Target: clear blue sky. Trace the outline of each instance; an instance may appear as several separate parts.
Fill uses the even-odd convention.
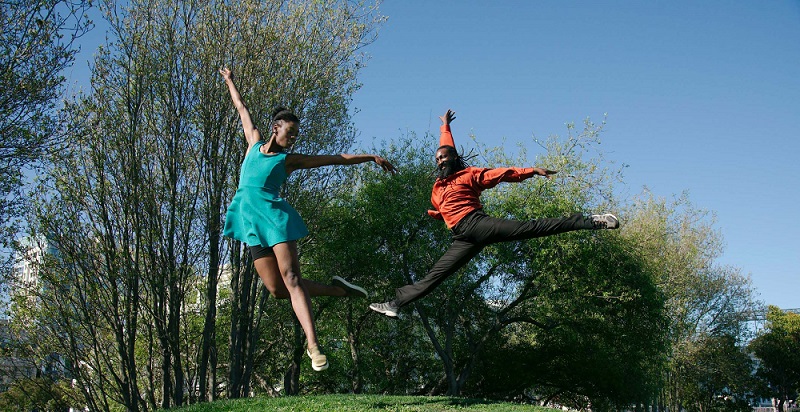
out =
[[[362,141],[395,139],[405,130],[438,133],[439,117],[448,107],[458,112],[453,127],[457,140],[471,132],[489,146],[504,144],[510,151],[531,138],[565,133],[565,122],[579,123],[587,116],[598,123],[608,113],[602,146],[610,159],[630,165],[625,174],[627,194],[639,194],[646,185],[656,196],[669,197],[687,190],[695,206],[714,211],[727,245],[720,264],[734,265],[751,275],[761,301],[785,308],[800,308],[800,195],[797,190],[800,164],[800,0],[747,1],[491,1],[388,1],[380,9],[390,19],[381,27],[377,41],[364,49],[371,57],[359,76],[363,87],[353,98],[354,120]],[[90,57],[101,33],[95,33],[85,40],[80,60],[70,74],[72,82],[86,83],[85,60]]]
[[[602,146],[610,159],[630,165],[625,174],[628,194],[639,194],[645,185],[657,196],[669,197],[687,190],[695,206],[716,212],[727,249],[718,263],[736,266],[750,274],[762,301],[785,308],[800,308],[800,97],[800,1],[610,1],[385,1],[380,10],[390,18],[380,31],[377,41],[364,50],[372,56],[359,78],[363,84],[352,105],[360,111],[353,118],[363,140],[396,138],[402,130],[438,133],[438,116],[451,107],[459,116],[452,126],[457,139],[473,131],[478,139],[491,146],[503,144],[512,152],[519,142],[529,142],[532,134],[542,138],[552,134],[565,134],[567,121],[579,124],[587,116],[598,123],[608,113]],[[531,155],[539,149],[528,147]]]

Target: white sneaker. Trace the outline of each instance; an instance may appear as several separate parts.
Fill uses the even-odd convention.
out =
[[[619,220],[613,214],[607,213],[608,214],[596,215],[591,215],[592,223],[595,229],[619,229]]]
[[[383,314],[390,317],[398,317],[399,307],[392,301],[383,303],[374,303],[370,304],[369,308],[375,311]]]

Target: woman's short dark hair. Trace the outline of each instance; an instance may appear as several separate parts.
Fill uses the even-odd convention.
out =
[[[276,122],[280,120],[288,121],[300,124],[297,116],[290,110],[284,107],[277,107],[271,112],[272,122]]]

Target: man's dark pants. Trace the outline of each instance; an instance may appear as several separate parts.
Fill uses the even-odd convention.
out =
[[[585,217],[580,213],[564,218],[546,218],[528,221],[520,221],[495,218],[487,215],[481,210],[476,210],[464,218],[452,228],[453,236],[453,242],[441,258],[437,261],[424,278],[413,284],[404,286],[396,290],[395,302],[400,308],[428,294],[447,278],[467,263],[486,246],[493,243],[528,239],[547,236],[582,229],[592,229],[593,225],[590,217]]]

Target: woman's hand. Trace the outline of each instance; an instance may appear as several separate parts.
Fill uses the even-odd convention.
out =
[[[376,155],[374,158],[375,163],[379,165],[384,171],[389,172],[393,174],[397,172],[396,168],[387,160],[381,157]]]
[[[232,73],[230,69],[226,68],[220,68],[219,71],[225,81],[230,80],[232,77]]]

